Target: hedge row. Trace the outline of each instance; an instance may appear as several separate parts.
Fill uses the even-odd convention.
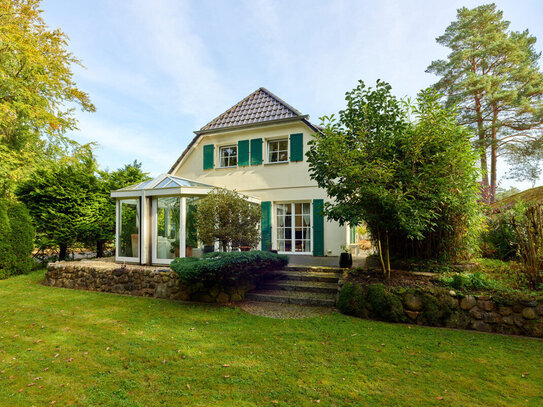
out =
[[[12,275],[28,273],[32,268],[32,264],[31,253],[33,249],[34,231],[32,224],[31,218],[26,208],[23,204],[3,199],[0,199],[0,279],[6,278]]]
[[[199,282],[208,283],[217,283],[226,286],[233,285],[239,282],[246,281],[256,281],[262,278],[266,272],[280,269],[288,264],[288,257],[265,251],[251,251],[247,252],[221,252],[207,253],[201,258],[195,258],[191,257],[175,259],[170,266],[179,275],[180,279],[186,283],[195,283]]]

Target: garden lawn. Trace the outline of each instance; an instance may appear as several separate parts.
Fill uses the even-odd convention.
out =
[[[318,405],[463,406],[543,406],[543,342],[539,340],[451,330],[367,321],[337,314],[303,320],[279,320],[249,315],[238,309],[48,287],[40,285],[44,271],[0,281],[0,406],[56,405],[109,406],[196,405],[207,406]]]

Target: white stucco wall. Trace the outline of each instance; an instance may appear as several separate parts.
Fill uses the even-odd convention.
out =
[[[308,149],[307,143],[311,138],[313,131],[301,121],[295,123],[276,125],[268,125],[260,127],[202,135],[196,144],[171,174],[196,181],[237,191],[273,203],[284,202],[307,201],[315,199],[327,199],[325,191],[317,187],[316,183],[309,178],[309,167],[305,157],[305,153]],[[219,163],[219,146],[236,145],[241,140],[250,140],[256,138],[263,138],[263,165],[229,168],[217,168]],[[303,133],[304,148],[304,161],[275,164],[266,164],[267,158],[266,141],[271,139],[286,138],[295,133]],[[346,243],[347,230],[336,222],[325,220],[324,235],[324,247],[325,255],[339,255],[342,245]],[[208,144],[215,144],[214,169],[203,170],[203,146]],[[272,229],[275,221],[272,215]]]

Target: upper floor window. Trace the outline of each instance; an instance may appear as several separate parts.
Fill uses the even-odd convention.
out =
[[[223,146],[225,147],[220,147],[219,152],[219,158],[220,166],[224,168],[229,167],[236,167],[238,162],[237,151],[237,146]]]
[[[273,163],[288,162],[288,139],[283,139],[279,140],[270,140],[267,142],[268,152],[268,162]]]

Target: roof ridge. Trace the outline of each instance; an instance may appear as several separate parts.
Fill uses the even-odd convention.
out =
[[[201,128],[199,132],[203,131],[237,126],[291,118],[297,118],[306,117],[299,111],[271,92],[264,87],[260,87],[224,112],[216,117]]]

